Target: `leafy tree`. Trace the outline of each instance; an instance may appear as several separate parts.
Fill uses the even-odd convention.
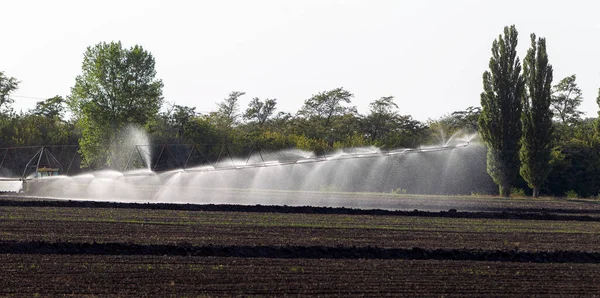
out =
[[[294,118],[290,113],[284,112],[278,112],[271,120],[271,127],[273,130],[283,134],[287,134],[291,129],[294,123]]]
[[[397,123],[396,118],[399,116],[397,111],[398,107],[396,103],[393,102],[394,96],[386,96],[374,101],[369,104],[370,108],[370,113],[364,120],[365,131],[370,141],[374,142],[378,139],[382,139],[394,129],[394,125]]]
[[[481,94],[482,113],[479,118],[479,131],[487,147],[487,170],[495,183],[499,185],[500,195],[508,197],[511,190],[511,186],[519,171],[519,142],[521,138],[521,123],[520,119],[522,110],[521,98],[524,86],[524,82],[521,73],[521,65],[516,52],[518,40],[518,33],[514,25],[504,28],[504,36],[500,35],[492,44],[492,56],[489,63],[489,71],[485,71],[483,75],[483,84],[484,90]]]
[[[581,119],[582,112],[578,110],[578,108],[582,101],[582,93],[576,82],[576,75],[572,75],[561,80],[558,84],[553,87],[553,94],[551,98],[552,111],[553,111],[555,119],[564,123],[571,124]]]
[[[258,98],[253,98],[244,114],[244,119],[252,121],[257,123],[261,128],[267,120],[272,116],[276,108],[277,99],[266,99],[262,101]]]
[[[444,144],[451,139],[453,135],[475,134],[478,130],[478,120],[481,113],[481,108],[470,106],[467,109],[453,112],[451,114],[443,116],[439,119],[434,121],[428,121],[429,129],[432,136],[431,141],[435,144],[439,144],[440,140]]]
[[[478,131],[478,120],[481,113],[481,107],[475,107],[471,106],[464,110],[452,112],[450,116],[444,119],[452,131],[463,130],[467,133],[473,133]]]
[[[545,38],[539,38],[536,43],[536,35],[531,33],[531,47],[528,51],[524,61],[523,75],[525,83],[525,89],[523,93],[522,136],[520,154],[521,166],[520,171],[521,175],[533,190],[533,197],[538,197],[541,186],[546,179],[550,171],[551,148],[550,144],[552,133],[552,113],[550,109],[553,72],[552,66],[548,62]]]
[[[333,146],[335,142],[337,142],[345,147],[349,147],[364,146],[368,144],[368,139],[364,138],[362,127],[363,118],[357,113],[348,113],[343,115],[333,117],[331,123],[329,130],[329,137],[327,141]]]
[[[343,104],[349,104],[354,95],[348,91],[342,88],[337,88],[332,90],[321,92],[306,100],[304,104],[298,113],[300,117],[298,121],[299,127],[299,133],[312,138],[324,139],[330,146],[339,138],[344,136],[337,135],[332,131],[332,127],[336,119],[343,119],[340,117],[351,113],[356,117],[358,113],[355,107],[349,107]]]
[[[600,174],[600,146],[596,141],[589,142],[584,139],[593,134],[594,128],[593,119],[588,118],[578,122],[574,127],[575,129],[574,137],[566,141],[559,146],[560,150],[553,150],[552,169],[547,182],[543,186],[545,190],[558,196],[564,196],[568,190],[573,190],[582,197],[599,196],[600,187],[600,183],[597,178]]]
[[[15,117],[15,127],[12,133],[12,146],[29,146],[52,145],[69,145],[74,143],[78,139],[72,123],[64,122],[57,118],[49,118],[41,115],[31,114],[23,114]]]
[[[63,97],[57,95],[51,98],[41,101],[37,102],[35,108],[32,112],[36,115],[43,116],[49,118],[55,118],[62,119],[64,115],[65,107],[65,101]]]
[[[412,116],[408,115],[402,115],[395,118],[396,124],[393,131],[389,135],[383,147],[392,148],[413,148],[419,145],[424,140],[430,138],[430,132],[428,126],[419,121],[412,119]]]
[[[13,99],[9,97],[11,93],[17,90],[19,82],[16,78],[5,76],[4,72],[0,71],[0,109],[6,109],[9,105],[13,103]]]
[[[174,104],[170,104],[169,108],[157,115],[146,125],[147,131],[153,135],[153,141],[161,143],[193,143],[193,141],[189,139],[192,121],[198,116],[194,107],[183,106]]]
[[[212,114],[215,123],[218,129],[226,133],[229,133],[231,129],[238,124],[239,118],[239,98],[245,94],[245,92],[234,91],[230,93],[228,97],[218,104],[218,111]]]
[[[350,103],[352,98],[354,95],[348,91],[341,88],[337,88],[332,90],[319,93],[306,100],[303,106],[299,112],[299,114],[307,118],[315,118],[324,120],[323,126],[329,127],[333,116],[340,116],[347,113],[355,111],[355,108],[343,106],[343,103]]]
[[[196,108],[192,107],[178,105],[174,105],[172,113],[171,120],[172,125],[176,127],[176,137],[180,139],[187,139],[186,136],[190,133],[189,131],[191,122],[197,117]]]
[[[157,114],[162,104],[162,80],[156,79],[155,62],[154,57],[140,46],[136,45],[128,49],[124,48],[120,42],[102,43],[87,48],[82,65],[82,74],[77,76],[75,84],[68,99],[70,108],[77,119],[82,130],[82,136],[80,140],[81,152],[90,167],[101,167],[111,162],[108,158],[108,143],[113,146],[118,145],[117,134],[125,125],[131,123],[143,126]]]

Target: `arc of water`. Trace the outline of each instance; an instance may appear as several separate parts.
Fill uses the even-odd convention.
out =
[[[135,148],[142,162],[143,164],[144,162],[144,166],[150,168],[151,166],[148,161],[148,164],[146,164],[147,162],[143,155],[142,154],[140,150],[140,145],[135,145]]]
[[[128,160],[125,166],[124,171],[127,171],[132,158],[135,152],[135,147],[130,154],[128,158]]]

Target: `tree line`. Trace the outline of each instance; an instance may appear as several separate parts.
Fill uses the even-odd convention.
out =
[[[83,167],[96,169],[114,166],[116,162],[109,153],[120,147],[124,141],[117,133],[127,125],[134,124],[145,130],[154,144],[200,144],[207,156],[217,156],[225,143],[234,155],[244,155],[256,150],[275,150],[297,148],[323,154],[340,148],[374,146],[385,149],[417,147],[423,145],[440,145],[444,135],[449,136],[458,131],[469,133],[480,132],[480,137],[487,146],[487,171],[498,185],[500,195],[509,195],[514,188],[531,189],[534,196],[540,194],[561,196],[572,190],[581,196],[596,196],[600,191],[600,184],[594,180],[600,172],[598,125],[594,119],[583,119],[578,108],[583,98],[574,74],[552,86],[552,69],[547,58],[545,39],[531,36],[532,45],[525,58],[523,72],[516,53],[517,31],[512,25],[493,44],[489,70],[483,75],[484,91],[481,96],[481,107],[471,107],[450,113],[438,119],[422,122],[402,113],[393,96],[384,96],[371,101],[367,115],[360,114],[352,103],[355,95],[343,87],[322,91],[310,96],[296,113],[278,112],[277,99],[253,97],[247,107],[240,107],[240,98],[248,95],[241,91],[233,91],[216,105],[214,113],[200,113],[193,107],[179,105],[165,101],[162,95],[163,82],[156,76],[154,56],[141,46],[125,47],[119,42],[101,43],[88,47],[84,53],[81,74],[76,77],[70,94],[64,97],[58,95],[39,102],[29,111],[14,112],[12,94],[18,90],[19,80],[0,72],[0,147],[45,145],[79,144]]]
[[[581,91],[575,83],[576,75],[565,78],[553,87],[553,70],[547,54],[545,38],[536,38],[536,34],[530,34],[531,45],[526,54],[522,68],[516,49],[518,42],[518,33],[514,25],[505,27],[503,33],[493,42],[489,68],[483,75],[483,84],[484,90],[481,95],[482,112],[478,120],[480,134],[487,147],[487,171],[499,187],[500,196],[509,196],[519,176],[526,182],[534,197],[538,196],[546,181],[546,189],[552,190],[569,182],[582,188],[577,190],[568,190],[587,196],[598,196],[598,183],[595,178],[598,167],[598,140],[600,124],[599,120],[581,119],[582,113],[576,109],[582,101]],[[586,156],[587,162],[577,158]],[[579,183],[590,183],[587,187]],[[600,105],[600,95],[597,100]]]

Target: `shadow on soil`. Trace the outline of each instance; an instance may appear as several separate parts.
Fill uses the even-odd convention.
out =
[[[539,252],[529,252],[514,250],[505,251],[499,250],[440,249],[431,250],[422,248],[400,249],[389,249],[374,247],[348,247],[340,246],[336,247],[314,246],[219,246],[211,245],[203,246],[181,245],[152,245],[113,243],[94,243],[50,242],[40,241],[24,242],[2,241],[0,245],[0,254],[45,254],[90,255],[143,255],[176,256],[229,257],[262,258],[306,258],[329,259],[395,259],[418,260],[457,260],[548,263],[600,263],[600,253],[569,251]]]

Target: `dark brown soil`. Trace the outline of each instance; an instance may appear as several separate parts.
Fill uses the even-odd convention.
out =
[[[366,215],[241,212],[244,206],[238,206],[236,212],[162,210],[122,208],[34,207],[0,207],[0,240],[21,242],[36,241],[56,242],[65,241],[84,243],[116,243],[186,245],[204,246],[208,245],[231,246],[328,246],[397,248],[452,249],[510,250],[539,251],[574,251],[595,252],[600,251],[600,222],[508,219],[454,218],[444,216],[438,217],[429,216]]]
[[[339,246],[335,247],[317,246],[308,247],[304,246],[220,246],[210,245],[204,246],[182,245],[149,245],[114,243],[83,243],[35,241],[27,242],[2,241],[0,245],[0,254],[44,254],[53,255],[57,254],[68,255],[134,255],[157,256],[183,256],[265,258],[328,259],[394,259],[417,260],[452,260],[517,262],[540,263],[600,263],[600,253],[569,251],[535,252],[513,250],[507,251],[495,250],[443,249],[424,249],[420,248],[404,249],[390,249],[374,247],[351,247]]]
[[[485,212],[448,211],[440,212],[374,210],[275,206],[143,204],[5,200],[0,200],[0,296],[55,296],[59,295],[86,296],[270,296],[277,295],[362,296],[576,296],[593,295],[600,292],[600,228],[595,203],[560,202],[560,208],[549,209],[533,204]]]
[[[321,296],[376,296],[475,296],[479,297],[552,296],[589,296],[600,292],[599,264],[551,264],[430,260],[363,260],[299,259],[213,257],[136,256],[60,255],[27,255],[9,254],[0,256],[0,295],[37,296],[129,296],[133,297],[150,296],[158,297],[213,296],[271,296],[294,295]]]

